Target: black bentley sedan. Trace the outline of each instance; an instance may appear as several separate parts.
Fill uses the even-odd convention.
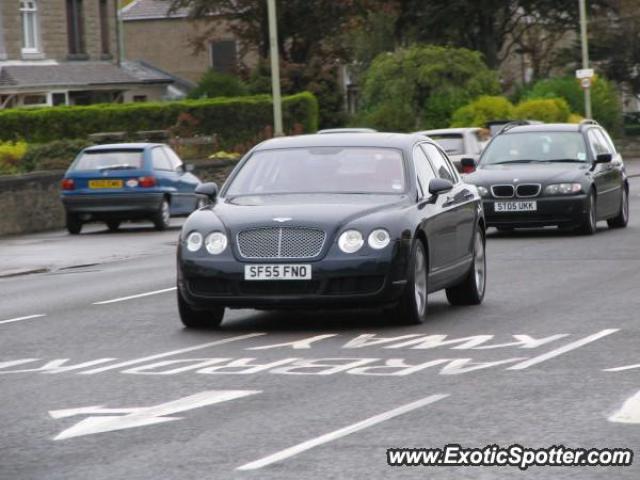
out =
[[[202,184],[195,192],[209,197],[211,204],[193,213],[184,224],[178,247],[178,305],[182,322],[188,327],[219,326],[226,308],[276,309],[281,308],[378,307],[386,310],[395,322],[422,323],[426,314],[428,293],[445,288],[450,302],[455,305],[479,304],[483,298],[486,284],[485,229],[481,200],[476,187],[463,182],[443,151],[425,136],[377,133],[340,133],[277,138],[259,144],[242,159],[219,192],[215,183]]]
[[[622,228],[627,225],[629,212],[629,185],[623,161],[607,132],[594,121],[588,120],[578,124],[507,125],[489,144],[482,153],[476,171],[465,177],[466,182],[476,184],[483,200],[487,225],[506,231],[522,227],[558,226],[562,228],[574,229],[585,234],[595,234],[597,221],[606,220],[610,228]],[[463,166],[473,169],[473,159],[462,159]]]

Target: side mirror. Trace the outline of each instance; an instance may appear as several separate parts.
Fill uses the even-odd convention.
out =
[[[603,153],[597,155],[594,163],[596,164],[600,164],[609,163],[612,161],[613,157],[611,153]]]
[[[204,183],[197,186],[195,190],[195,194],[206,196],[211,202],[215,202],[218,192],[218,188],[217,184],[212,182]]]
[[[462,158],[460,162],[460,163],[462,167],[462,173],[471,173],[475,171],[477,164],[474,158]]]
[[[453,183],[448,180],[438,178],[434,178],[429,182],[429,186],[428,190],[431,195],[436,196],[451,191],[453,188]]]
[[[193,172],[195,170],[195,166],[192,164],[187,164],[183,166],[184,170],[184,171],[189,172]]]

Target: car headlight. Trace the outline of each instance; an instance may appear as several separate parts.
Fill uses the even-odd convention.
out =
[[[207,236],[205,243],[206,250],[213,255],[217,255],[221,253],[226,249],[228,242],[227,237],[224,233],[218,232],[214,232]]]
[[[187,237],[186,242],[186,247],[190,252],[194,252],[198,251],[201,247],[203,242],[203,236],[198,232],[195,231],[190,233]]]
[[[489,195],[489,192],[487,188],[482,186],[477,186],[478,193],[479,193],[481,197],[485,197]]]
[[[362,235],[359,231],[355,230],[347,230],[339,236],[338,244],[341,251],[349,254],[354,253],[361,249],[364,244],[364,240]]]
[[[389,245],[391,239],[388,231],[384,229],[376,229],[369,235],[368,239],[368,243],[371,248],[375,250],[380,250],[384,248]]]
[[[578,193],[582,191],[582,187],[580,183],[562,183],[549,185],[543,190],[545,194],[554,195],[561,194],[559,195],[568,194],[574,194]]]

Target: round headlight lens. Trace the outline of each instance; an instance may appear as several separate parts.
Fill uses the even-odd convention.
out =
[[[217,255],[221,253],[226,249],[228,241],[227,237],[224,233],[218,232],[214,232],[207,236],[205,243],[206,248],[208,252],[213,255]]]
[[[188,235],[186,242],[187,249],[191,252],[196,252],[201,248],[203,241],[202,235],[198,232],[193,232]]]
[[[384,248],[389,245],[391,239],[388,231],[384,229],[376,229],[369,235],[368,239],[368,243],[371,248],[377,250],[385,249]]]
[[[477,186],[478,193],[479,193],[481,197],[485,197],[489,195],[488,189],[482,186]]]
[[[361,249],[364,244],[364,240],[362,235],[359,231],[355,230],[348,230],[343,233],[339,238],[338,244],[341,251],[349,254],[354,253]]]

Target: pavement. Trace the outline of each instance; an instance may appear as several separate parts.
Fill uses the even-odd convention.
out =
[[[158,233],[144,225],[132,225],[115,234],[97,225],[78,237],[57,232],[4,239],[0,242],[3,271],[44,268],[46,272],[0,277],[0,480],[8,479],[297,479],[387,478],[472,479],[640,479],[640,401],[633,400],[640,390],[640,295],[640,179],[631,179],[631,222],[626,230],[609,230],[602,221],[596,236],[584,237],[549,229],[502,234],[490,230],[488,241],[488,291],[482,306],[451,308],[442,292],[430,296],[429,321],[416,327],[399,326],[376,311],[259,312],[245,309],[229,311],[220,330],[188,331],[180,325],[175,300],[175,245],[178,229]],[[467,447],[519,444],[528,447],[634,448],[634,465],[623,467],[561,467],[533,466],[522,472],[514,467],[388,467],[387,448],[438,448],[457,443]]]

